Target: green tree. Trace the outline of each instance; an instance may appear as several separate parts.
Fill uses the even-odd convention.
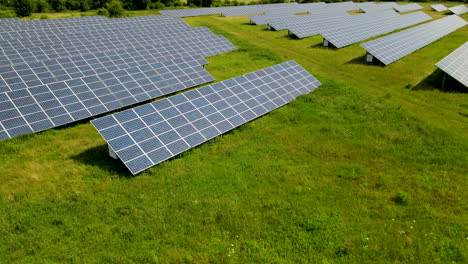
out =
[[[33,10],[33,6],[31,0],[15,0],[14,6],[16,14],[20,17],[26,17],[31,15]]]
[[[125,11],[123,7],[123,4],[119,1],[113,1],[111,2],[106,4],[106,8],[109,12],[109,15],[112,17],[120,17],[124,15]]]

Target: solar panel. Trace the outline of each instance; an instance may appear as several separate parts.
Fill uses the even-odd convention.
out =
[[[447,9],[449,10],[453,13],[457,15],[460,15],[465,13],[468,12],[468,8],[464,5],[461,5],[457,6],[449,8]]]
[[[118,113],[90,121],[133,175],[136,174],[237,127],[263,115],[292,101],[299,95],[309,93],[319,86],[320,82],[294,61],[290,61],[278,65],[173,96]]]
[[[183,17],[198,16],[224,14],[225,16],[248,15],[258,14],[265,13],[272,10],[284,8],[294,6],[299,6],[294,2],[292,3],[287,3],[271,4],[259,5],[237,6],[221,7],[201,8],[187,9],[165,10],[161,10],[160,14],[165,17]]]
[[[399,12],[407,12],[416,10],[423,9],[423,7],[416,3],[411,3],[413,4],[400,5],[396,5],[394,8]]]
[[[271,14],[259,15],[251,16],[249,17],[252,22],[257,25],[264,25],[268,24],[270,20],[281,18],[290,17],[295,17],[295,15],[291,13],[282,13],[280,14]]]
[[[188,31],[174,32],[163,34],[159,32],[149,32],[138,37],[129,34],[120,36],[120,38],[98,39],[91,40],[89,39],[80,39],[75,42],[61,43],[49,46],[38,46],[31,48],[13,49],[0,51],[0,65],[7,65],[36,62],[58,58],[68,57],[106,51],[124,49],[132,47],[136,47],[152,45],[165,42],[173,42],[176,40],[183,40],[199,38],[206,38],[216,36],[206,28],[198,28]]]
[[[55,37],[56,38],[67,37],[68,35],[84,33],[94,31],[99,36],[103,36],[112,35],[115,31],[130,30],[156,29],[162,27],[167,29],[170,28],[190,28],[190,26],[180,19],[171,19],[170,22],[161,23],[160,21],[154,20],[140,22],[136,21],[127,23],[105,23],[76,27],[69,27],[49,29],[42,29],[19,31],[13,31],[0,33],[0,40],[19,39],[30,38],[34,37],[47,38]]]
[[[438,12],[440,12],[448,10],[448,8],[442,4],[434,4],[436,5],[431,5],[431,8]]]
[[[466,42],[453,52],[443,59],[436,64],[436,66],[449,75],[464,85],[468,87],[468,42]]]
[[[394,3],[385,3],[381,4],[369,3],[357,3],[358,7],[366,13],[378,12],[384,10],[391,10],[395,8],[396,4],[396,3],[392,2]]]
[[[38,132],[127,106],[212,81],[213,77],[200,65],[207,63],[202,57],[153,62],[147,65],[109,72],[105,72],[98,75],[75,79],[64,82],[58,82],[0,94],[0,123],[4,131],[3,137],[11,138],[22,134]]]
[[[268,24],[272,29],[277,30],[281,30],[288,29],[293,26],[303,24],[311,24],[315,23],[320,20],[331,21],[337,19],[341,19],[344,17],[351,17],[351,15],[345,12],[338,12],[340,13],[327,14],[323,15],[319,14],[301,15],[301,16],[286,17],[271,19],[269,20]]]
[[[61,19],[51,19],[31,20],[21,21],[21,23],[11,23],[0,28],[0,32],[17,31],[30,30],[51,28],[64,27],[79,26],[90,25],[100,23],[104,23],[108,21],[107,17],[101,16],[93,16],[91,17],[85,17]]]
[[[416,12],[394,17],[379,17],[361,24],[342,27],[321,33],[325,40],[337,48],[341,48],[370,38],[391,32],[395,30],[404,28],[418,24],[432,19],[430,16],[421,11]]]
[[[14,91],[52,83],[59,81],[66,81],[96,75],[104,72],[113,71],[119,69],[125,69],[151,63],[158,60],[166,60],[193,56],[197,55],[206,57],[227,52],[236,48],[226,39],[222,36],[213,36],[213,37],[193,39],[185,41],[180,40],[175,42],[167,43],[163,43],[156,45],[138,47],[71,57],[44,61],[37,63],[31,63],[0,67],[0,92]]]
[[[466,21],[455,15],[453,15],[418,26],[371,41],[361,44],[362,47],[370,54],[386,65],[387,65],[423,47],[462,27],[466,25]],[[372,57],[368,57],[368,61],[372,61]]]
[[[365,13],[356,15],[341,17],[322,18],[314,21],[310,21],[306,23],[291,25],[287,27],[289,31],[297,37],[302,38],[320,34],[327,31],[331,31],[337,29],[348,26],[356,26],[366,22],[371,22],[374,20],[381,18],[395,17],[399,16],[397,13],[391,10],[382,10],[384,11],[369,13]]]
[[[84,27],[89,30],[93,25],[104,26],[119,27],[126,24],[131,24],[138,23],[145,24],[149,23],[170,24],[175,21],[182,22],[180,19],[160,16],[143,16],[145,17],[126,18],[122,18],[108,19],[104,17],[101,19],[89,19],[85,20],[83,19],[58,23],[47,22],[60,19],[36,20],[24,21],[24,23],[14,24],[7,27],[3,27],[0,31],[2,33],[8,32],[42,30],[51,30],[64,31],[67,27],[69,31],[84,30],[79,27]],[[36,21],[40,21],[41,22],[33,23]]]

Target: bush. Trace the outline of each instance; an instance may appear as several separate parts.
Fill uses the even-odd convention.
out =
[[[398,204],[403,205],[407,205],[410,201],[410,195],[407,193],[403,191],[398,191],[397,195],[395,196],[394,201]]]
[[[66,1],[64,0],[51,0],[50,3],[53,9],[58,12],[61,12],[66,10]]]
[[[104,8],[100,8],[96,10],[96,14],[99,16],[104,16],[109,17],[110,15],[108,10]]]
[[[155,2],[157,3],[153,3],[149,5],[149,8],[152,9],[164,9],[165,7],[165,5],[164,4],[160,2]]]
[[[119,1],[113,1],[111,2],[106,4],[106,9],[108,10],[110,17],[122,17],[125,13],[125,11],[121,2]]]
[[[40,19],[48,19],[49,17],[45,14],[44,14],[40,16]]]
[[[80,7],[80,11],[85,12],[90,10],[90,7],[87,1],[83,1],[82,3],[81,1]]]
[[[16,14],[20,17],[26,17],[31,15],[32,14],[33,8],[31,0],[15,0],[14,6]]]
[[[50,7],[49,3],[45,0],[37,0],[35,3],[35,9],[34,7],[35,12],[40,13],[47,12],[50,8]]]

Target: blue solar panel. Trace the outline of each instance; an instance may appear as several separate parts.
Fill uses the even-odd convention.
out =
[[[265,114],[290,102],[300,95],[308,93],[320,86],[320,82],[294,61],[289,61],[275,66],[173,96],[115,114],[94,120],[92,123],[112,149],[132,173],[136,174],[146,169],[224,133]]]

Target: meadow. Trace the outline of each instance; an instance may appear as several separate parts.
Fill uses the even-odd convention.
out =
[[[121,163],[110,158],[105,142],[87,120],[59,128],[0,142],[0,263],[350,263],[468,263],[468,183],[468,91],[451,81],[441,90],[442,73],[433,65],[468,40],[467,26],[386,67],[364,64],[365,51],[357,44],[340,49],[323,48],[320,35],[300,40],[287,38],[287,31],[266,31],[264,26],[252,26],[247,17],[204,16],[184,19],[192,26],[205,26],[229,39],[239,50],[208,58],[207,70],[219,81],[294,59],[323,83],[321,87],[283,107],[135,176],[131,175]],[[436,19],[445,15],[430,11],[429,3],[423,3],[426,12]],[[78,13],[48,14],[53,17],[82,15]],[[149,15],[156,11],[135,11],[130,15]]]

